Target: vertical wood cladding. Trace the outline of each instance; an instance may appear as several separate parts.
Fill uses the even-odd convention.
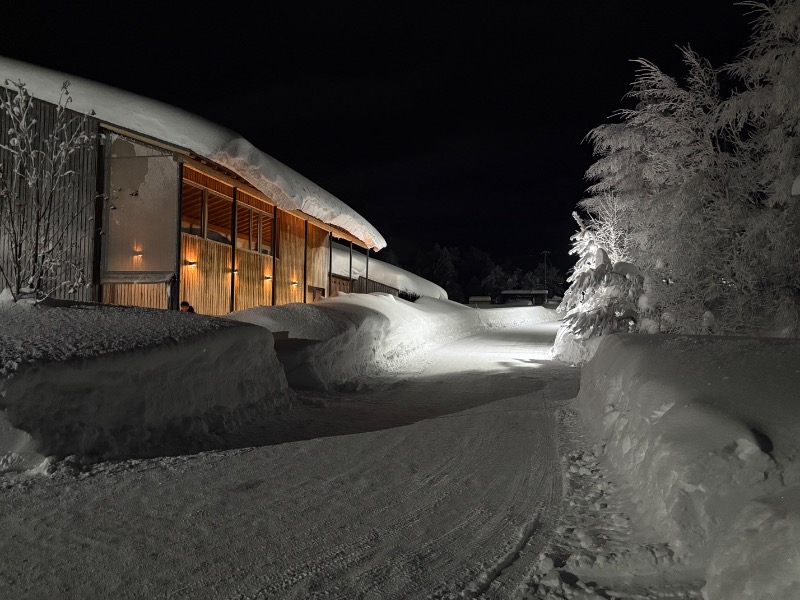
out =
[[[395,296],[399,296],[399,289],[383,284],[372,279],[368,281],[363,277],[359,277],[358,279],[353,281],[352,290],[355,293],[365,293],[382,292],[391,294]]]
[[[54,197],[55,207],[53,222],[56,231],[63,232],[63,243],[65,259],[83,270],[87,283],[98,283],[91,281],[93,273],[95,226],[95,205],[97,194],[97,142],[93,148],[88,147],[73,153],[68,162],[68,169],[76,173],[69,185]],[[33,99],[33,116],[36,121],[39,144],[39,149],[43,149],[43,141],[54,132],[56,121],[56,105]],[[70,294],[63,286],[55,287],[57,282],[73,279],[75,271],[68,266],[52,274],[50,285],[46,289],[55,288],[51,295],[56,298],[64,298],[89,301],[93,299],[92,287],[85,286]],[[8,270],[10,255],[9,238],[0,234],[0,262]],[[0,144],[8,145],[11,124],[4,113],[0,113]],[[13,159],[8,151],[0,149],[0,162],[6,177],[13,170]],[[89,136],[98,135],[98,121],[89,117],[80,128]],[[23,186],[22,197],[31,216],[33,211],[32,203],[26,199],[27,187]],[[73,111],[67,110],[68,119],[75,118],[75,125],[79,124],[82,117]]]
[[[304,285],[303,281],[305,244],[305,221],[301,218],[278,209],[278,252],[275,263],[275,277],[272,284],[276,286],[276,305],[298,302],[303,302],[304,294]],[[296,282],[295,286],[291,282]]]
[[[168,284],[164,283],[141,284],[126,283],[122,284],[103,284],[103,294],[104,302],[108,304],[164,309],[168,309]]]
[[[313,294],[308,287],[315,287],[325,290],[325,297],[329,297],[329,284],[328,275],[330,263],[329,252],[329,243],[328,239],[329,233],[325,230],[313,224],[309,223],[308,228],[308,244],[306,273],[307,277],[306,286],[306,302],[313,302]]]
[[[235,310],[242,310],[257,306],[271,306],[273,279],[265,279],[273,275],[271,256],[241,250],[237,250],[236,255],[237,272],[235,276]]]
[[[192,305],[197,313],[211,315],[221,315],[228,314],[230,308],[231,246],[184,233],[181,237],[181,269],[179,302],[185,300]]]

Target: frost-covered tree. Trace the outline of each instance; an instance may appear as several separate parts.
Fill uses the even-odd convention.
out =
[[[0,141],[0,230],[2,234],[0,253],[0,274],[3,286],[9,289],[15,300],[25,297],[40,299],[63,287],[74,290],[85,282],[83,265],[74,258],[74,249],[67,240],[67,234],[80,217],[81,212],[92,206],[94,198],[76,199],[80,174],[75,172],[71,165],[77,153],[91,147],[92,139],[86,132],[86,117],[75,116],[66,109],[71,101],[68,81],[63,84],[53,123],[44,133],[36,119],[34,101],[23,82],[6,80],[0,98],[0,120],[4,127]]]
[[[719,121],[735,142],[740,186],[736,199],[737,210],[743,217],[731,238],[729,285],[739,293],[737,302],[726,303],[722,309],[752,324],[765,314],[768,320],[760,325],[784,335],[800,335],[800,209],[798,199],[790,197],[793,180],[800,174],[800,4],[795,0],[776,0],[772,2],[743,2],[755,14],[754,33],[749,44],[738,60],[724,69],[741,83],[741,88],[723,105]]]
[[[582,205],[591,215],[601,212],[612,194],[627,234],[627,252],[647,277],[649,306],[657,312],[660,331],[697,333],[708,332],[713,319],[715,332],[738,332],[753,322],[753,315],[741,309],[754,292],[745,284],[754,278],[747,274],[755,261],[736,262],[743,229],[747,230],[749,208],[738,200],[743,194],[742,164],[729,129],[719,126],[721,102],[717,71],[689,48],[682,50],[687,75],[682,83],[642,60],[629,96],[637,101],[636,107],[618,112],[622,122],[599,127],[589,134],[599,158],[586,175],[596,181]]]
[[[584,222],[577,213],[572,213],[580,229],[571,237],[573,247],[570,253],[579,255],[576,265],[567,280],[570,284],[558,309],[566,314],[557,337],[554,351],[557,356],[570,362],[581,362],[589,359],[596,347],[597,338],[612,333],[637,331],[639,318],[639,299],[643,292],[644,280],[638,268],[631,263],[623,261],[613,262],[605,248],[599,245],[594,227]]]

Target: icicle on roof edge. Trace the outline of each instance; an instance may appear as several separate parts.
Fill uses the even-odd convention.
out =
[[[385,238],[365,219],[342,201],[292,169],[258,149],[236,133],[197,116],[164,103],[85,79],[0,56],[0,86],[4,86],[6,80],[21,81],[35,98],[55,104],[59,100],[62,83],[66,80],[70,82],[71,110],[85,114],[91,114],[99,120],[191,151],[231,170],[274,201],[281,208],[288,210],[299,210],[326,223],[343,229],[374,250],[380,250],[386,246]]]

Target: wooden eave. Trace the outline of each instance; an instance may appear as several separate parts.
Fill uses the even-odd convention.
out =
[[[289,210],[277,206],[275,202],[241,177],[218,164],[187,149],[101,121],[99,127],[135,140],[173,152],[178,160],[226,184],[242,190],[283,211],[294,215],[331,233],[333,237],[349,241],[365,249],[369,248],[364,242],[342,228],[322,221],[297,209]]]

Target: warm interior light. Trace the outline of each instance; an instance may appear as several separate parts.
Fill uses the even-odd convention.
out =
[[[133,257],[141,257],[143,256],[143,252],[139,251],[134,251]]]
[[[298,284],[298,282],[296,281],[291,281],[291,285],[293,286],[297,286]]]
[[[183,263],[187,266],[195,266],[197,265],[197,261],[191,261],[187,260]]]
[[[238,274],[238,269],[235,269],[231,272],[234,274]]]
[[[267,275],[263,278],[267,281],[271,281],[272,280],[272,276]]]

